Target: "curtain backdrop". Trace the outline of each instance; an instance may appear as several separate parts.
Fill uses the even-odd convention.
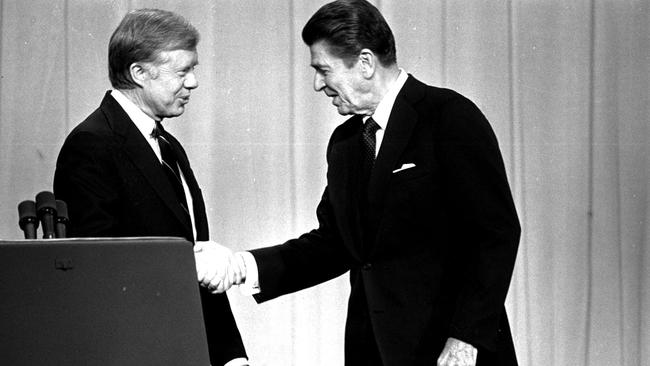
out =
[[[650,4],[643,0],[498,0],[481,2],[469,0],[375,1],[395,33],[399,65],[428,84],[455,89],[476,102],[490,120],[499,140],[523,228],[517,264],[507,301],[520,365],[650,365],[650,297],[649,202]],[[308,50],[299,39],[303,24],[325,1],[204,0],[128,1],[92,0],[1,0],[0,13],[0,238],[22,238],[17,222],[17,203],[51,187],[57,154],[67,133],[97,107],[109,84],[107,76],[107,45],[110,35],[126,11],[146,6],[174,10],[189,19],[201,32],[198,73],[199,84],[184,115],[166,123],[186,147],[206,199],[212,239],[238,250],[277,244],[315,227],[315,209],[325,184],[325,150],[330,133],[342,120],[325,96],[314,92]],[[346,275],[329,283],[260,305],[232,290],[228,293],[253,365],[341,365],[348,286]]]

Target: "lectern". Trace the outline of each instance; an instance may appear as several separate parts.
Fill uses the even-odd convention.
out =
[[[4,365],[122,365],[209,365],[208,351],[195,267],[192,244],[184,239],[152,237],[148,238],[102,238],[0,241],[0,363]]]

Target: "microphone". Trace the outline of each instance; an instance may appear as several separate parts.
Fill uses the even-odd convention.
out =
[[[25,239],[36,239],[36,231],[39,225],[39,223],[36,212],[36,206],[34,201],[26,200],[19,203],[18,207],[19,217],[19,225],[21,229],[24,233]]]
[[[56,206],[55,197],[53,193],[46,191],[36,194],[36,206],[37,214],[41,222],[43,233],[43,239],[51,239],[55,237],[55,227],[54,222],[56,215]]]
[[[65,202],[61,200],[56,200],[56,209],[57,213],[56,220],[56,238],[66,238],[67,224],[68,226],[69,220],[67,206]]]

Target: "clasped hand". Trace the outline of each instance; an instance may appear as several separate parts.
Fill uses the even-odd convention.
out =
[[[437,366],[475,366],[478,352],[476,348],[470,344],[454,338],[448,338],[444,348],[437,361]]]
[[[246,268],[243,257],[237,253],[233,253],[230,249],[219,244],[213,241],[201,241],[195,243],[194,250],[198,280],[200,285],[209,289],[214,293],[222,293],[228,290],[234,285],[239,285],[244,282],[246,275]]]

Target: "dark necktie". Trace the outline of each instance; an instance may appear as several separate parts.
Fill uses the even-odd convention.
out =
[[[369,248],[372,244],[371,238],[373,230],[371,226],[370,213],[371,209],[368,194],[368,186],[373,166],[375,162],[376,140],[376,131],[381,128],[372,118],[368,118],[362,128],[361,138],[362,146],[362,162],[361,183],[360,188],[362,193],[359,202],[360,215],[362,227],[364,235],[363,244],[364,248]]]
[[[177,157],[169,141],[169,134],[165,131],[160,122],[156,122],[156,127],[152,133],[152,137],[156,138],[160,148],[163,168],[173,188],[179,203],[189,217],[189,212],[180,174]]]
[[[363,166],[365,175],[369,176],[375,161],[376,141],[376,131],[381,128],[371,117],[366,120],[362,130],[363,155]]]

